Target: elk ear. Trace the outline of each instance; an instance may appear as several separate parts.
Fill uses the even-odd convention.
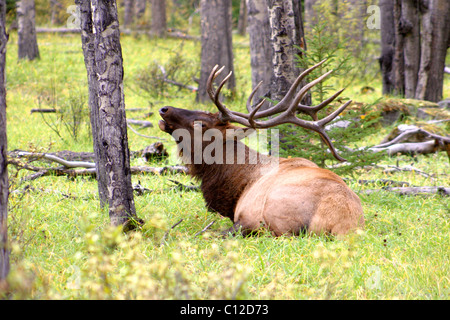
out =
[[[235,125],[228,125],[226,129],[226,135],[225,133],[226,140],[240,140],[250,135],[255,132],[256,132],[256,130],[252,128],[233,126]]]

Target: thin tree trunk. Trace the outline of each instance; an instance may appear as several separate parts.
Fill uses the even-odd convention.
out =
[[[90,1],[82,0],[77,0],[76,3],[80,8],[81,18],[81,36],[84,55],[84,59],[87,72],[89,87],[89,96],[90,116],[92,136],[97,138],[98,134],[97,130],[101,127],[98,122],[99,118],[98,97],[98,79],[95,70],[95,56],[94,37],[92,16]],[[106,175],[106,167],[103,165],[96,165],[99,198],[101,207],[108,205],[107,186]],[[99,140],[94,138],[93,141],[93,146],[95,157],[95,159],[105,159],[104,151]]]
[[[136,18],[138,19],[142,18],[145,13],[147,2],[146,0],[135,0],[135,10]]]
[[[267,0],[269,17],[271,32],[271,42],[273,50],[272,64],[273,72],[271,83],[271,99],[279,101],[283,98],[299,73],[299,70],[296,66],[295,55],[298,51],[294,46],[299,45],[298,40],[298,31],[296,27],[294,15],[294,8],[291,0]]]
[[[209,101],[209,96],[206,91],[206,83],[211,71],[216,64],[220,66],[226,66],[221,75],[216,78],[216,83],[219,83],[229,72],[234,70],[233,61],[231,19],[231,0],[200,0],[201,12],[201,27],[202,31],[201,40],[202,44],[201,55],[201,70],[198,94],[196,100],[202,102]],[[227,87],[234,93],[235,87],[235,78],[233,74],[227,83]]]
[[[431,49],[432,57],[430,65],[430,75],[428,79],[424,99],[430,101],[437,102],[443,99],[443,83],[445,62],[447,53],[447,49],[450,44],[448,41],[450,38],[450,1],[446,0],[430,0],[432,13],[431,12],[433,38],[431,44]]]
[[[246,34],[248,18],[248,12],[247,7],[246,0],[241,0],[240,2],[240,6],[238,22],[238,31],[240,35],[244,35]]]
[[[394,0],[394,16],[395,44],[393,68],[394,70],[393,74],[394,78],[394,94],[403,95],[405,91],[404,80],[404,35],[402,29],[401,21],[402,7],[402,0]]]
[[[305,23],[305,28],[308,30],[312,30],[313,26],[317,23],[317,16],[318,16],[314,9],[314,5],[316,4],[317,0],[304,0],[305,12],[305,19],[304,17]]]
[[[17,4],[18,30],[18,58],[21,59],[27,58],[30,60],[37,58],[39,58],[39,52],[36,35],[35,24],[35,5],[34,0],[20,0]]]
[[[428,7],[422,15],[420,31],[421,42],[420,55],[420,67],[419,65],[417,84],[415,92],[415,99],[425,99],[425,94],[428,82],[432,57],[431,54],[431,47],[433,34],[432,23],[432,8]],[[432,0],[428,3],[432,4]]]
[[[166,32],[167,27],[166,16],[166,7],[165,0],[152,0],[151,3],[151,34],[160,37],[164,37]]]
[[[382,75],[382,90],[383,94],[390,94],[394,91],[393,74],[393,68],[394,52],[395,42],[394,19],[394,15],[393,11],[394,7],[392,0],[380,0],[381,24],[381,55],[379,59],[380,67]]]
[[[417,5],[418,1],[416,0],[402,0],[402,11],[400,23],[401,23],[402,31],[404,35],[404,65],[405,97],[408,98],[415,98],[415,91],[417,83],[420,60],[420,29],[419,31],[420,24],[419,13]]]
[[[101,192],[107,195],[111,224],[115,226],[124,225],[124,229],[133,228],[133,220],[137,220],[131,181],[130,162],[130,155],[128,147],[127,128],[125,114],[123,83],[123,62],[120,41],[120,36],[116,2],[105,0],[77,0],[81,5],[81,12],[82,16],[88,13],[87,6],[91,8],[91,19],[87,16],[81,18],[82,31],[88,30],[89,23],[93,24],[91,34],[83,41],[91,41],[88,46],[84,46],[85,61],[88,72],[94,71],[98,81],[93,81],[94,75],[88,75],[90,93],[96,94],[96,98],[90,99],[91,104],[97,102],[97,105],[91,105],[91,115],[94,119],[90,122],[97,128],[93,129],[94,148],[96,145],[96,167],[104,169],[98,169],[98,173],[107,176],[100,179],[106,183],[106,189]]]
[[[252,88],[256,87],[259,82],[264,81],[256,93],[255,99],[260,98],[269,93],[272,74],[272,63],[273,49],[270,40],[270,24],[269,20],[266,0],[247,0],[248,20],[248,28],[250,43],[250,52],[252,81]],[[262,111],[270,105],[267,101],[261,108]]]
[[[124,27],[126,28],[130,27],[131,24],[132,26],[134,19],[134,0],[124,0],[124,18],[123,23],[124,21]]]
[[[7,222],[8,210],[8,196],[9,188],[7,166],[7,150],[6,109],[6,75],[5,71],[6,57],[6,48],[8,37],[6,33],[5,23],[6,11],[6,0],[0,0],[0,284],[7,276],[9,272],[9,258]]]

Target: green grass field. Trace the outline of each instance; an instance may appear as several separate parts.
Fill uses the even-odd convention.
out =
[[[450,204],[448,196],[400,196],[386,192],[367,195],[360,193],[366,220],[365,230],[338,240],[314,235],[274,238],[265,232],[250,238],[234,237],[222,238],[218,233],[232,225],[230,221],[207,211],[200,193],[169,190],[173,185],[169,178],[187,184],[198,183],[183,175],[134,175],[133,182],[155,191],[135,198],[137,214],[147,222],[140,231],[126,234],[110,228],[107,211],[99,208],[96,180],[88,178],[44,177],[28,182],[19,181],[31,172],[10,168],[11,192],[9,218],[9,238],[12,243],[10,283],[13,298],[36,299],[448,299],[450,295]],[[7,51],[7,92],[8,150],[55,151],[92,151],[92,143],[87,126],[83,126],[76,142],[61,125],[58,134],[44,122],[57,124],[55,115],[30,114],[32,108],[61,107],[72,97],[87,97],[87,81],[79,35],[37,35],[41,59],[33,62],[17,60],[17,34],[11,33]],[[135,84],[135,78],[152,60],[163,64],[173,55],[180,52],[193,61],[200,59],[200,43],[170,39],[159,40],[142,37],[122,36],[125,76],[125,102],[127,108],[146,108],[155,114],[145,119],[157,124],[157,110],[165,105],[194,109],[213,110],[211,105],[195,105],[195,93],[171,88],[171,94],[154,97],[145,96]],[[381,187],[368,184],[357,184],[356,179],[389,179],[408,182],[418,186],[448,186],[450,169],[447,154],[442,153],[424,156],[384,158],[381,164],[411,165],[433,176],[425,177],[415,171],[386,175],[381,169],[355,170],[348,183],[355,192]],[[235,71],[238,83],[237,99],[231,103],[234,109],[242,108],[251,88],[248,39],[235,36]],[[357,101],[372,102],[382,96],[379,75],[369,83],[360,81],[346,90],[346,95]],[[155,126],[139,133],[168,139],[164,143],[171,154],[166,163],[177,164],[172,140]],[[155,141],[141,137],[128,131],[130,150],[138,150]],[[392,128],[381,128],[363,144],[378,143]],[[364,95],[360,93],[360,88],[367,85],[375,88],[375,92]],[[212,227],[198,237],[194,235],[214,220]],[[445,96],[450,97],[450,81],[446,77]],[[146,165],[142,159],[134,159],[131,165]],[[142,113],[128,113],[128,117],[142,117]],[[154,162],[154,167],[166,164]],[[182,223],[171,229],[182,218]]]

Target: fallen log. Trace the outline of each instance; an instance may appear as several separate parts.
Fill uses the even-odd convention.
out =
[[[450,188],[441,186],[435,187],[425,186],[423,187],[386,187],[381,189],[377,189],[361,190],[358,192],[365,194],[371,194],[380,192],[384,191],[396,193],[400,195],[410,195],[414,196],[419,195],[434,195],[436,194],[444,196],[450,196]]]
[[[8,164],[12,165],[18,168],[36,172],[33,174],[22,178],[22,181],[30,181],[41,177],[50,175],[74,177],[79,176],[89,176],[96,177],[96,170],[94,162],[80,161],[69,161],[49,153],[36,153],[21,151],[16,151],[14,152],[8,152]],[[132,174],[147,174],[160,175],[181,173],[186,174],[188,170],[187,167],[181,166],[148,167],[146,166],[132,166],[130,169]],[[39,160],[43,160],[57,163],[61,165],[57,167],[40,167],[32,165],[28,162],[22,160],[25,158],[31,162]]]
[[[429,141],[413,143],[400,143],[394,144],[384,147],[379,147],[373,148],[368,149],[375,152],[383,152],[381,151],[387,152],[388,155],[391,156],[399,154],[407,154],[411,155],[416,154],[426,154],[435,153],[435,152],[443,149],[436,141],[432,140]]]
[[[142,127],[140,128],[144,128],[153,127],[153,125],[150,121],[140,120],[130,119],[128,119],[126,120],[127,124],[138,125]]]

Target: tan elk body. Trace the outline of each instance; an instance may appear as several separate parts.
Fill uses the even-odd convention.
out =
[[[240,228],[244,234],[265,227],[277,236],[288,234],[297,235],[304,232],[323,233],[342,235],[364,226],[363,211],[359,197],[351,190],[339,176],[328,170],[320,168],[312,162],[302,158],[278,159],[260,154],[245,145],[234,136],[229,135],[230,129],[238,129],[229,122],[239,123],[249,128],[269,128],[281,123],[292,123],[318,132],[337,159],[343,160],[337,153],[324,130],[324,125],[336,117],[352,101],[348,102],[327,117],[317,121],[316,113],[331,102],[341,91],[317,106],[309,107],[300,104],[302,97],[312,86],[325,78],[329,73],[306,85],[296,94],[296,88],[304,77],[323,62],[321,62],[299,76],[283,100],[268,110],[257,112],[262,103],[253,108],[249,107],[252,97],[257,88],[251,94],[247,104],[249,115],[231,111],[219,102],[219,92],[228,77],[223,80],[216,93],[212,88],[212,81],[221,72],[214,69],[208,81],[208,93],[220,111],[214,114],[205,112],[166,107],[160,109],[160,114],[163,119],[159,123],[160,129],[174,136],[177,140],[182,159],[186,162],[191,175],[201,180],[201,188],[207,207],[234,221],[234,229]],[[236,162],[237,152],[233,163],[227,162],[225,151],[221,162],[211,163],[203,161],[193,161],[194,141],[185,138],[181,139],[175,135],[178,129],[183,129],[193,136],[198,132],[204,133],[212,128],[221,134],[211,141],[202,140],[200,146],[203,151],[212,143],[224,150],[231,145],[234,151],[241,150],[246,154],[244,163]],[[305,121],[296,117],[295,113],[300,111],[309,114],[315,121]],[[278,113],[277,117],[266,120],[258,120]]]

